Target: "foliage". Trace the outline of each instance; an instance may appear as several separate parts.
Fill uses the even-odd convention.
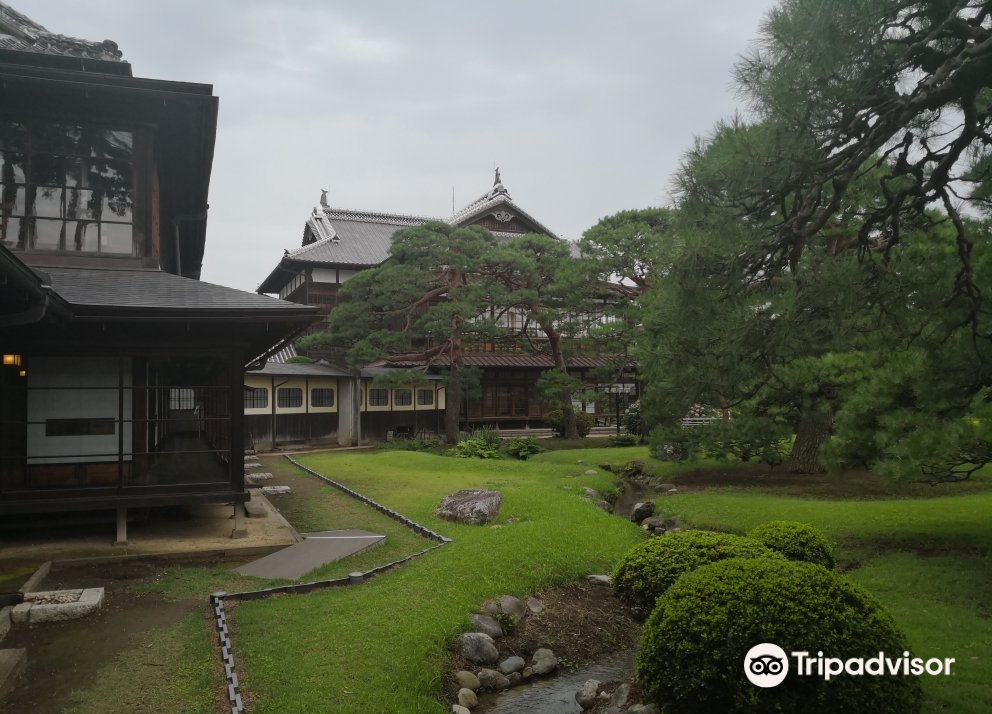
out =
[[[515,437],[506,442],[503,446],[504,451],[508,454],[519,460],[526,460],[531,456],[544,450],[536,437]]]
[[[435,451],[441,447],[441,440],[434,438],[408,438],[396,437],[390,440],[381,442],[375,445],[377,449],[383,451],[412,451],[416,452],[421,451],[425,452],[430,451]]]
[[[746,537],[756,540],[769,548],[791,560],[813,563],[832,569],[835,563],[832,545],[822,533],[811,525],[794,521],[779,520],[762,524],[749,532]]]
[[[782,463],[788,450],[791,429],[789,425],[770,418],[753,415],[743,419],[718,419],[708,423],[691,426],[661,426],[653,432],[651,442],[652,450],[658,457],[681,461],[702,456],[709,456],[719,460],[726,460],[731,457],[743,462],[754,459],[772,466]]]
[[[575,413],[577,433],[579,438],[585,438],[589,433],[594,423],[594,418],[589,413],[579,411]],[[546,424],[557,432],[559,436],[565,437],[564,428],[564,420],[562,411],[558,409],[545,413],[543,419]]]
[[[640,440],[637,435],[628,433],[624,433],[620,434],[613,434],[608,437],[611,446],[616,447],[628,447],[637,445]]]
[[[502,457],[502,440],[498,429],[490,426],[482,426],[477,429],[469,436],[462,438],[450,452],[451,455],[462,458],[497,459]]]
[[[643,615],[650,613],[654,607],[656,599],[670,587],[680,576],[705,564],[729,558],[780,558],[773,551],[756,541],[732,534],[698,530],[691,530],[665,534],[645,541],[631,549],[617,563],[612,574],[612,584],[617,597]]]
[[[639,437],[645,436],[648,432],[646,423],[643,417],[641,401],[637,400],[628,405],[624,413],[622,419],[622,425],[628,434],[635,435]]]
[[[821,566],[778,559],[731,559],[705,566],[684,576],[659,598],[656,607],[644,629],[637,667],[638,677],[649,699],[674,711],[697,714],[719,711],[744,713],[777,712],[788,714],[808,711],[814,701],[816,711],[831,714],[864,711],[898,714],[919,712],[922,698],[919,679],[912,675],[840,676],[825,686],[819,677],[791,675],[776,687],[758,688],[742,676],[741,667],[751,646],[764,642],[775,643],[786,652],[814,650],[843,660],[876,656],[879,651],[898,658],[908,647],[905,638],[877,601],[860,587]]]

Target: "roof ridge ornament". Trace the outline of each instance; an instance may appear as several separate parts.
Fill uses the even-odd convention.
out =
[[[495,169],[494,182],[493,186],[490,192],[482,198],[489,200],[493,199],[501,195],[506,196],[508,200],[511,198],[509,193],[503,184],[501,179],[500,168],[496,167]]]
[[[329,206],[327,198],[328,189],[321,189],[320,206],[324,208],[328,208]]]

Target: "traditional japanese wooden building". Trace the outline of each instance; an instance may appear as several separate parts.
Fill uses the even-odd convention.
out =
[[[206,233],[208,193],[219,103],[209,85],[137,78],[113,41],[90,42],[54,34],[0,2],[0,436],[0,514],[116,508],[120,527],[128,507],[216,501],[242,504],[248,498],[244,486],[244,365],[260,365],[268,354],[317,318],[315,308],[199,281]]]
[[[493,187],[450,217],[443,218],[338,208],[330,205],[325,191],[304,225],[301,247],[286,251],[279,263],[258,287],[258,292],[317,307],[325,315],[335,306],[339,287],[359,271],[380,265],[388,259],[392,237],[398,230],[432,221],[444,221],[459,227],[480,225],[502,240],[530,233],[558,236],[513,200],[497,171]],[[482,424],[494,424],[509,428],[541,426],[548,408],[538,399],[536,386],[539,375],[553,366],[550,356],[490,345],[465,354],[465,365],[477,367],[482,371],[482,396],[458,405],[466,427]],[[362,400],[359,406],[361,427],[355,432],[363,438],[380,439],[391,433],[418,433],[438,431],[426,419],[412,420],[417,405],[407,401],[409,395],[429,399],[412,385],[398,391],[379,387],[372,381],[383,370],[417,367],[415,363],[399,363],[388,359],[372,366],[376,373],[366,370],[358,390]],[[598,416],[603,421],[615,419],[615,407],[620,394],[626,403],[637,392],[633,377],[603,385],[603,398],[577,403],[576,407]],[[570,358],[569,369],[589,383],[596,382],[595,371],[616,365],[616,359],[590,355]],[[437,395],[431,404],[420,404],[435,412],[444,410],[444,388],[436,385]],[[522,316],[510,312],[503,319],[520,321],[509,328],[522,326]],[[427,371],[427,377],[436,379],[436,369]],[[540,343],[542,336],[535,331],[533,340]],[[443,370],[443,358],[433,364]],[[443,413],[436,422],[443,425]],[[335,355],[318,355],[333,359]]]

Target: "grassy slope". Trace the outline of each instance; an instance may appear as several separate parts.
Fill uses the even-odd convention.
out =
[[[252,714],[286,714],[333,710],[337,712],[444,712],[448,708],[435,701],[446,656],[446,645],[467,627],[469,614],[485,599],[504,593],[525,595],[548,585],[570,582],[588,573],[608,571],[614,560],[641,537],[637,527],[601,512],[580,496],[582,485],[606,490],[613,484],[609,474],[583,475],[588,466],[567,458],[567,463],[459,460],[425,454],[397,452],[376,454],[351,452],[307,457],[306,463],[451,538],[454,542],[360,587],[241,604],[233,613],[237,653],[245,674],[242,684],[252,698]],[[446,494],[467,487],[497,488],[505,499],[496,528],[450,524],[434,518],[431,511]]]
[[[988,515],[992,510],[992,492],[982,491],[954,496],[956,485],[927,490],[930,497],[914,499],[822,500],[785,496],[759,488],[712,489],[659,499],[659,507],[684,517],[692,526],[742,532],[768,520],[789,519],[812,523],[836,541],[841,564],[851,569],[848,575],[869,589],[888,609],[905,630],[914,654],[926,657],[955,657],[952,677],[926,677],[922,680],[927,694],[926,713],[982,714],[992,710],[992,689],[987,685],[992,668],[992,625],[989,595],[992,584],[992,531]]]

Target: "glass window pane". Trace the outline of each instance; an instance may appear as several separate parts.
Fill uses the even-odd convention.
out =
[[[83,190],[68,187],[65,191],[65,218],[93,218],[92,214],[89,209],[90,203],[93,199],[91,191]]]
[[[125,190],[132,187],[132,169],[130,164],[126,162],[98,160],[90,163],[86,179],[88,188],[111,190]]]
[[[7,185],[16,183],[23,184],[26,182],[26,174],[25,170],[26,162],[24,154],[11,151],[0,152],[0,183]]]
[[[38,250],[59,250],[60,248],[63,223],[59,220],[36,219],[34,223],[35,227],[34,248]]]
[[[77,187],[82,186],[83,180],[83,160],[73,157],[63,157],[64,177],[64,182],[66,186],[73,187]]]
[[[100,252],[104,253],[123,254],[133,254],[132,228],[130,224],[119,224],[107,223],[100,226]]]
[[[62,217],[62,189],[48,186],[38,186],[35,191],[34,202],[32,209],[31,214],[39,217],[58,218]]]
[[[87,143],[84,137],[84,128],[78,125],[62,125],[63,145],[66,152],[75,155],[88,155],[88,150]]]
[[[16,217],[2,217],[0,220],[0,240],[6,247],[14,249],[23,249],[23,244],[20,239],[21,219]]]
[[[3,215],[25,216],[26,212],[25,210],[26,196],[26,188],[23,186],[11,187],[4,185],[2,192],[2,202],[0,205]]]
[[[66,221],[65,226],[65,249],[72,251],[99,252],[99,227],[97,223],[85,221]]]
[[[125,222],[132,222],[133,199],[133,195],[127,192],[119,191],[112,191],[104,194],[104,199],[101,214],[101,219],[106,221]]]
[[[102,147],[105,153],[102,155],[112,158],[127,158],[132,155],[133,143],[133,132],[116,130],[104,131],[102,137],[103,140]]]
[[[32,160],[30,176],[31,183],[37,185],[57,186],[62,184],[64,177],[63,162],[61,157],[45,154],[32,153]]]

